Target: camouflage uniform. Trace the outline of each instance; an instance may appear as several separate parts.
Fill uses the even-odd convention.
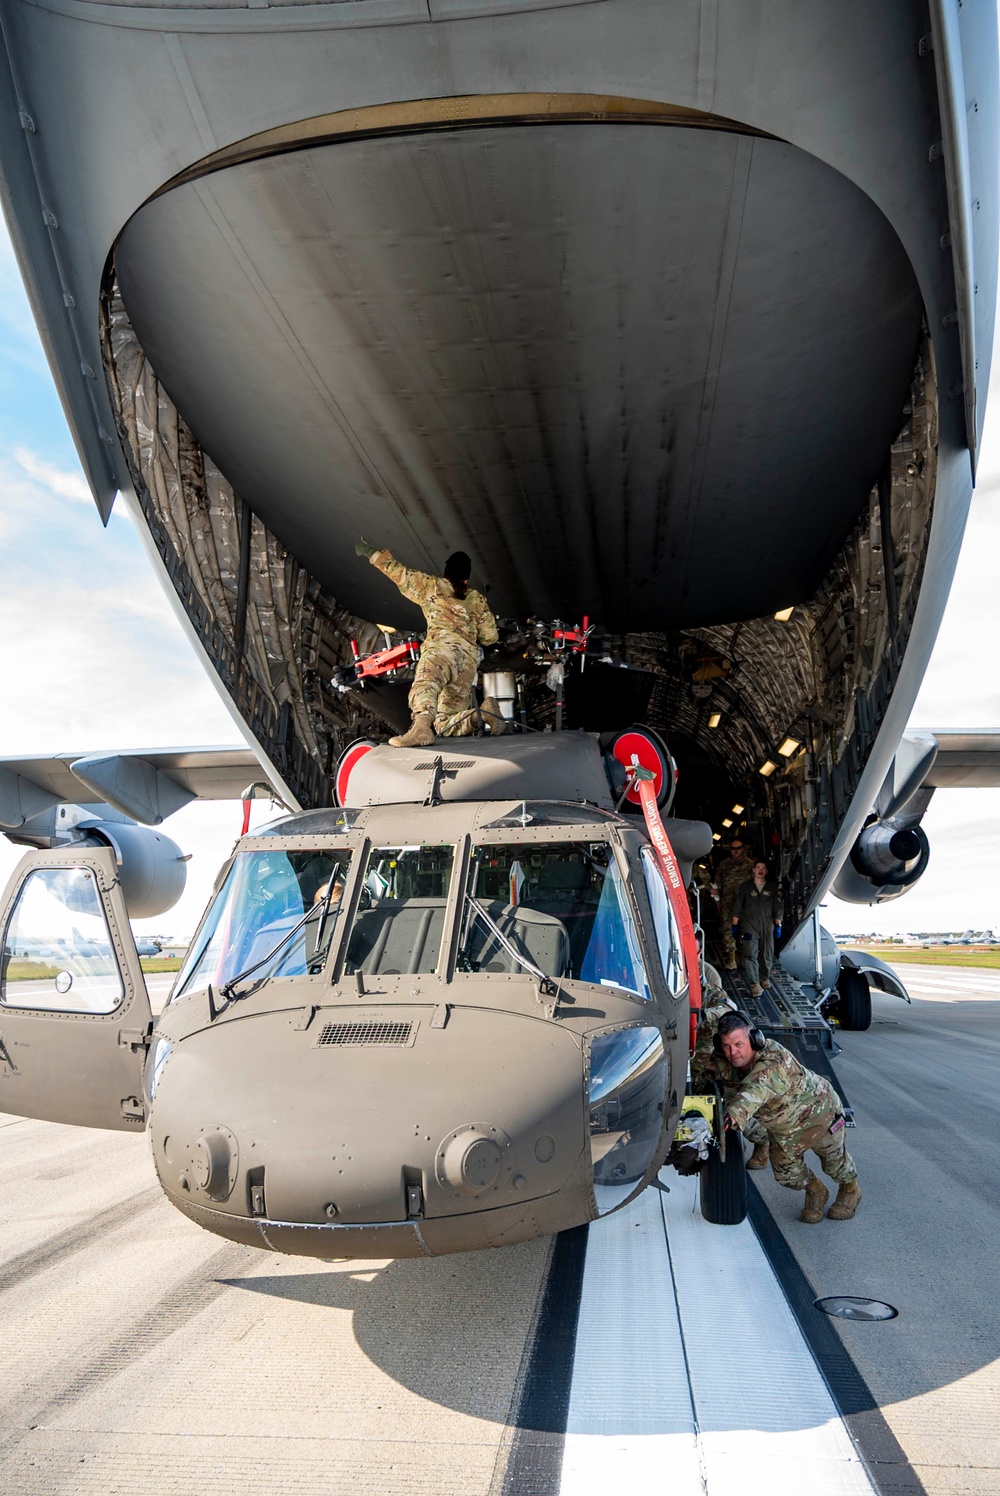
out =
[[[691,1059],[692,1089],[696,1095],[703,1090],[707,1078],[722,1080],[718,1068],[734,1069],[715,1053],[713,1043],[719,1020],[727,1013],[737,1011],[737,1006],[724,991],[719,975],[711,965],[703,962],[703,1001],[702,1016],[697,1035],[695,1049]],[[754,1146],[762,1145],[768,1141],[767,1130],[752,1116],[740,1130]]]
[[[768,879],[759,890],[752,876],[739,886],[732,904],[732,918],[740,921],[740,958],[749,981],[754,985],[768,980],[774,960],[774,925],[781,922],[783,915],[781,898],[776,884]]]
[[[408,701],[413,718],[421,714],[431,715],[437,736],[463,736],[473,732],[474,716],[471,706],[471,690],[478,668],[477,646],[496,643],[498,635],[496,622],[482,594],[470,587],[464,599],[458,599],[448,579],[405,567],[386,549],[373,551],[369,562],[393,581],[405,597],[421,606],[428,626]]]
[[[858,1173],[846,1146],[846,1127],[831,1133],[830,1127],[842,1114],[842,1105],[829,1081],[802,1066],[788,1050],[769,1038],[748,1069],[742,1072],[725,1059],[717,1057],[713,1063],[724,1084],[728,1111],[733,1125],[743,1131],[751,1117],[764,1127],[770,1142],[770,1157],[776,1183],[798,1191],[808,1186],[811,1175],[803,1157],[810,1148],[819,1158],[824,1172],[841,1185],[853,1184]]]
[[[738,889],[748,876],[752,876],[752,861],[745,852],[737,859],[731,854],[722,861],[717,869],[715,882],[719,893],[720,901],[721,940],[727,964],[735,963],[736,951],[731,929],[733,904]]]

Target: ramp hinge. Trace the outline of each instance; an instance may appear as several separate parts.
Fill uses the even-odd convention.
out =
[[[142,1100],[134,1096],[127,1096],[121,1100],[120,1108],[122,1116],[127,1119],[144,1120],[145,1112]]]
[[[922,58],[932,53],[934,49],[933,37],[932,33],[926,33],[919,39],[918,46],[918,56]]]

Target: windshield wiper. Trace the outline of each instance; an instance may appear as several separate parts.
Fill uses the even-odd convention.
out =
[[[538,967],[518,952],[514,946],[488,914],[483,906],[473,895],[466,893],[466,902],[487,927],[503,950],[522,968],[527,971],[544,983],[548,983],[552,980]],[[473,920],[459,954],[470,963],[470,969],[479,970],[478,965],[473,966],[464,948],[470,937],[475,921]]]
[[[314,905],[310,907],[298,922],[281,937],[273,948],[259,960],[225,982],[219,989],[226,1002],[235,1001],[250,994],[234,992],[236,985],[273,960],[295,935],[314,917],[320,917],[320,932],[322,932],[328,912],[333,880],[322,909]],[[272,973],[268,973],[263,979],[260,985],[271,979]],[[317,950],[320,943],[317,939]]]

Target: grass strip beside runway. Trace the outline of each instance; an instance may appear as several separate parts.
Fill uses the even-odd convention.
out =
[[[1000,948],[940,947],[910,947],[890,945],[867,946],[854,942],[851,947],[872,952],[891,964],[918,964],[955,967],[1000,969]]]

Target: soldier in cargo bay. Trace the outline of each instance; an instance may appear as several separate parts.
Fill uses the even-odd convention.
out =
[[[478,669],[479,647],[496,644],[498,633],[496,622],[483,595],[469,586],[471,559],[465,552],[455,552],[446,560],[443,577],[407,568],[395,559],[388,549],[377,549],[361,538],[354,549],[396,584],[403,596],[419,605],[428,624],[409,698],[412,724],[407,733],[388,739],[394,747],[418,747],[430,745],[436,737],[464,736],[473,732],[474,718],[471,693]],[[503,734],[507,725],[496,700],[487,697],[480,711],[490,733]]]

